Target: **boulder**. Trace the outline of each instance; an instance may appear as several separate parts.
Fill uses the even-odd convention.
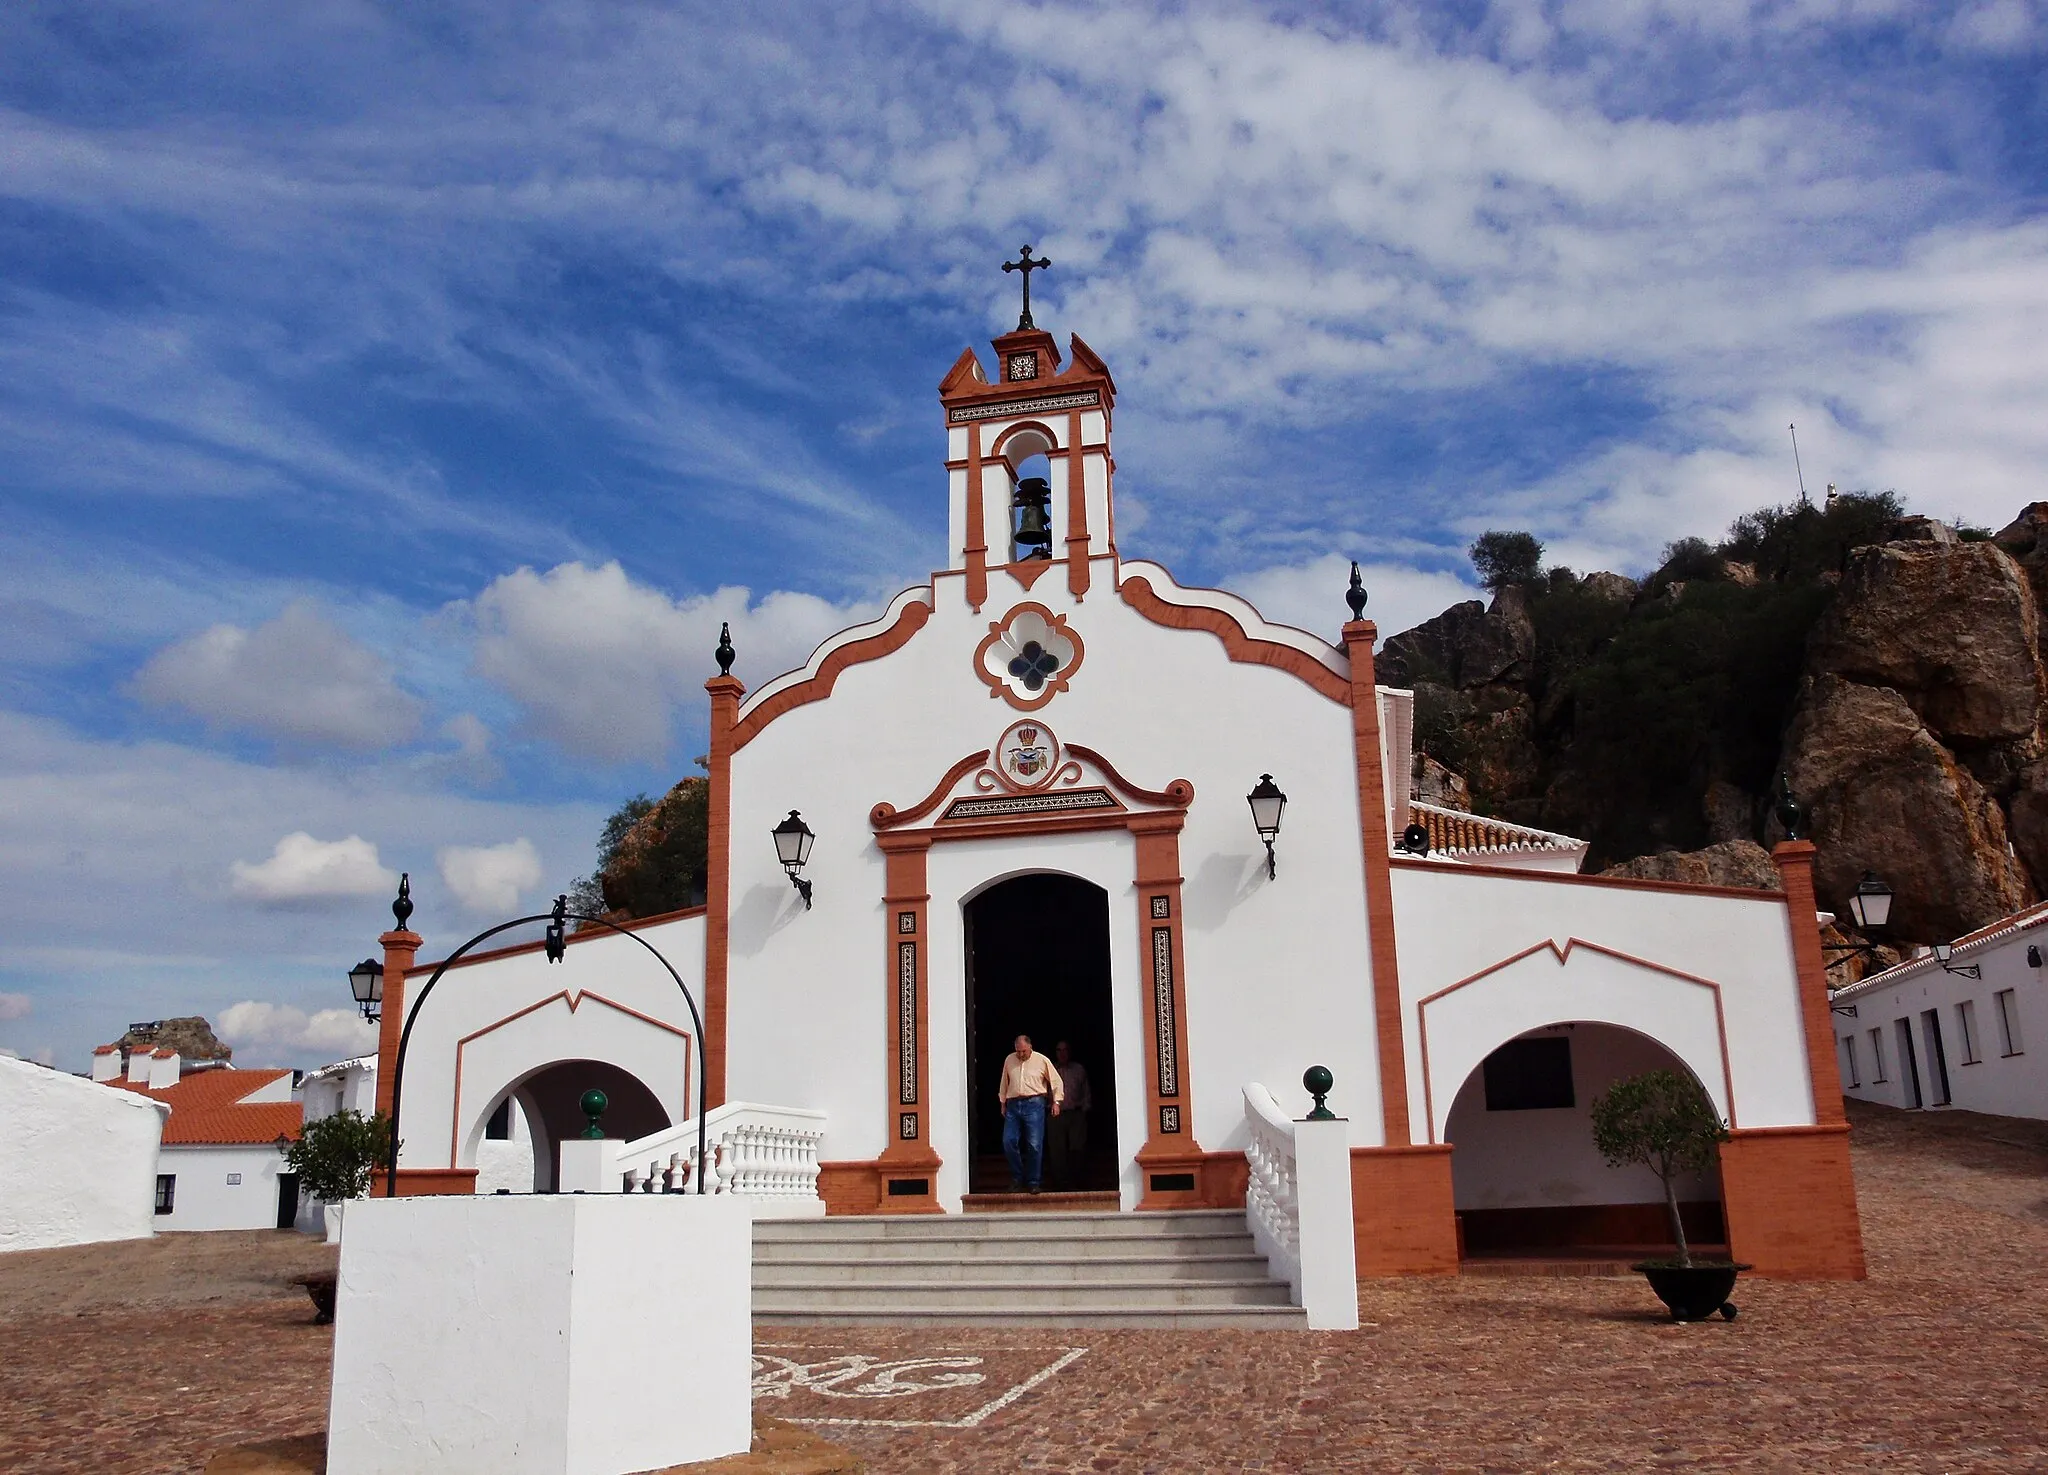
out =
[[[1413,755],[1411,791],[1414,801],[1468,813],[1471,808],[1470,789],[1464,778],[1426,753],[1418,751]]]
[[[1580,585],[1585,591],[1598,597],[1626,605],[1634,600],[1639,588],[1636,581],[1619,574],[1607,571],[1597,571],[1586,575]]]
[[[1961,540],[1955,528],[1949,524],[1920,515],[1902,517],[1894,526],[1890,535],[1892,541],[1938,544],[1942,546],[1958,546]]]
[[[2010,799],[2010,830],[2013,846],[2033,878],[2037,889],[2048,887],[2048,759],[2032,763],[2022,771]]]
[[[1724,780],[1715,780],[1709,784],[1702,798],[1702,811],[1710,839],[1715,842],[1754,840],[1758,808],[1756,797]]]
[[[1994,799],[1934,736],[1902,693],[1825,674],[1813,679],[1803,693],[1786,739],[1784,764],[1793,792],[1809,809],[1809,836],[1817,845],[1816,886],[1822,908],[1846,916],[1849,893],[1866,870],[1878,874],[1895,889],[1890,932],[1905,941],[1930,942],[1952,938],[2015,911],[2031,897],[2026,874],[2008,848],[2005,821]]]
[[[1808,670],[1896,690],[1926,726],[1951,743],[1992,744],[2030,741],[2038,723],[2044,684],[2038,650],[2038,610],[2025,576],[2009,554],[1990,543],[1927,543],[1867,547],[1854,554],[1831,606],[1814,630],[1808,646]]]
[[[1783,882],[1768,851],[1751,839],[1734,839],[1691,852],[1666,851],[1628,861],[1600,872],[1603,876],[1680,882],[1691,884],[1778,890]]]
[[[1456,605],[1430,621],[1389,638],[1374,662],[1381,684],[1408,688],[1432,680],[1463,690],[1500,681],[1526,680],[1535,653],[1535,632],[1523,590],[1511,586],[1497,594],[1490,608],[1475,600]]]

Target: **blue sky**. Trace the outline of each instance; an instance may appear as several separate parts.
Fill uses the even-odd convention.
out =
[[[2040,3],[1663,3],[710,6],[491,4],[120,5],[71,2],[0,11],[0,869],[15,919],[0,966],[0,1047],[74,1068],[129,1020],[205,1011],[257,1062],[312,1064],[353,1049],[341,974],[372,946],[394,871],[412,871],[431,952],[586,871],[602,814],[691,770],[718,620],[732,620],[743,674],[758,684],[943,559],[940,376],[1015,314],[1000,261],[1028,239],[1057,263],[1033,288],[1040,324],[1089,339],[1119,378],[1119,531],[1126,550],[1250,594],[1275,616],[1334,631],[1346,558],[1365,561],[1383,629],[1400,629],[1463,595],[1463,545],[1486,526],[1530,527],[1569,565],[1642,571],[1665,543],[1794,492],[1785,425],[1797,420],[1809,486],[1895,487],[1916,510],[1998,527],[2043,491],[2048,401],[2048,13]]]

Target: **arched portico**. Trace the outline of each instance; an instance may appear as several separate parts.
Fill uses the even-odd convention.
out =
[[[592,1089],[603,1090],[608,1102],[602,1123],[606,1136],[631,1141],[672,1126],[670,1115],[648,1085],[613,1063],[598,1060],[568,1059],[544,1065],[506,1086],[491,1103],[463,1148],[466,1161],[475,1164],[489,1118],[508,1097],[515,1102],[531,1133],[534,1170],[532,1188],[541,1193],[556,1188],[560,1142],[581,1136],[588,1122],[579,1104],[583,1094]]]
[[[1591,1105],[1613,1082],[1657,1068],[1695,1075],[1674,1052],[1638,1031],[1591,1021],[1561,1021],[1523,1032],[1490,1051],[1455,1092],[1448,1114],[1454,1201],[1466,1255],[1574,1249],[1656,1249],[1670,1244],[1663,1185],[1646,1167],[1609,1168],[1592,1144]],[[1699,1244],[1726,1242],[1719,1173],[1711,1169],[1675,1185],[1688,1238]]]

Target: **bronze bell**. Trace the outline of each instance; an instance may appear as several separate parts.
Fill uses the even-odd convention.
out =
[[[1016,556],[1019,560],[1030,558],[1050,558],[1052,538],[1049,517],[1050,489],[1048,479],[1041,477],[1026,477],[1018,482],[1012,503],[1018,514],[1015,536]]]

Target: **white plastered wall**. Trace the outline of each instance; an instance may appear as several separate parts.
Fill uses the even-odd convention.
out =
[[[2048,1120],[2048,970],[2027,963],[2029,945],[2048,953],[2048,927],[2040,927],[1957,953],[1956,965],[1978,967],[1981,978],[1946,972],[1935,964],[1925,964],[1887,984],[1842,994],[1837,1001],[1857,1013],[1833,1015],[1837,1068],[1846,1095],[1896,1108],[1913,1105],[1906,1063],[1897,1049],[1897,1022],[1907,1020],[1913,1030],[1922,1102],[1930,1107],[1938,1100],[1933,1043],[1923,1013],[1937,1011],[1954,1108],[2000,1115]],[[2019,1021],[2019,1052],[2007,1053],[1996,995],[2011,989]],[[1973,1004],[1975,1061],[1967,1061],[1959,1005]],[[1857,1042],[1857,1084],[1851,1085],[1842,1041],[1852,1036]],[[1884,1079],[1879,1081],[1869,1039],[1873,1028],[1882,1032]]]
[[[149,1237],[154,1231],[152,1208],[161,1130],[169,1109],[143,1097],[15,1059],[0,1057],[0,1252]]]
[[[990,570],[990,601],[978,615],[966,608],[962,575],[937,578],[931,620],[896,654],[842,670],[828,700],[793,709],[770,724],[733,758],[729,1093],[733,1096],[827,1111],[826,1159],[873,1159],[887,1145],[889,984],[883,862],[868,815],[876,802],[913,806],[965,755],[988,748],[1020,713],[974,675],[975,646],[1015,603],[1032,600],[1069,617],[1086,648],[1070,687],[1035,713],[1062,741],[1094,748],[1134,784],[1154,790],[1185,777],[1197,791],[1180,838],[1193,1136],[1209,1150],[1243,1146],[1242,1085],[1259,1079],[1291,1106],[1307,1107],[1299,1076],[1312,1063],[1330,1066],[1355,1144],[1381,1143],[1350,711],[1279,668],[1231,661],[1217,636],[1155,626],[1117,596],[1115,560],[1095,560],[1092,591],[1079,603],[1068,593],[1064,567],[1049,567],[1027,592],[1008,572]],[[932,1078],[963,1080],[962,962],[954,928],[960,893],[1001,875],[1063,867],[1064,843],[1027,839],[934,845],[929,963]],[[1111,893],[1113,968],[1137,968],[1131,840],[1122,830],[1089,842],[1087,875]],[[818,836],[807,870],[816,907],[807,913],[776,860],[768,832],[794,807]],[[1157,566],[1137,566],[1161,596],[1242,613],[1262,636],[1342,664],[1342,657],[1303,632],[1261,626],[1244,602],[1212,591],[1177,591]],[[1272,881],[1244,797],[1267,771],[1291,796]],[[1119,1015],[1118,1070],[1144,1062],[1142,1038],[1125,1039]],[[1119,1148],[1134,1152],[1144,1133],[1120,1123]],[[935,1100],[934,1127],[958,1107]],[[1143,1110],[1142,1087],[1119,1098]]]
[[[1412,1120],[1440,1142],[1456,1092],[1485,1055],[1505,1040],[1548,1024],[1574,1020],[1603,1022],[1638,1031],[1677,1055],[1705,1085],[1719,1110],[1738,1127],[1809,1125],[1815,1120],[1788,918],[1782,899],[1765,892],[1751,898],[1486,873],[1455,865],[1396,863],[1393,878]]]
[[[157,1172],[176,1176],[173,1213],[154,1217],[157,1228],[165,1232],[265,1229],[276,1227],[279,1194],[278,1179],[284,1168],[284,1157],[274,1144],[235,1144],[231,1145],[169,1145],[162,1148]]]
[[[694,1110],[697,1087],[696,1030],[681,992],[657,959],[629,937],[607,934],[572,942],[560,964],[550,964],[538,949],[449,970],[422,1007],[418,997],[427,975],[410,979],[408,1011],[416,1020],[407,1056],[401,1099],[401,1165],[410,1168],[473,1167],[486,1119],[507,1087],[559,1061],[586,1059],[608,1062],[640,1079],[675,1123]],[[675,967],[702,1009],[704,919],[697,915],[652,925],[639,933]]]

